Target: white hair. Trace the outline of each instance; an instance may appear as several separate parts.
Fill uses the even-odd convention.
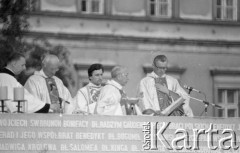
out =
[[[45,64],[45,66],[52,63],[59,62],[59,58],[55,55],[51,54],[47,54],[42,61],[42,65],[44,66]]]
[[[122,72],[125,68],[125,67],[118,65],[120,66],[116,66],[112,69],[111,74],[112,79],[113,78],[116,78],[118,75],[122,73]]]

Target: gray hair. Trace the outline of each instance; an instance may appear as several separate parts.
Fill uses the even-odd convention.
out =
[[[44,59],[42,61],[42,65],[48,65],[49,63],[58,62],[59,62],[59,58],[55,55],[51,54],[46,54],[48,55],[45,55]]]
[[[115,78],[120,74],[121,74],[123,69],[125,69],[125,67],[118,65],[120,66],[116,66],[112,69],[111,74],[112,79],[113,78]]]

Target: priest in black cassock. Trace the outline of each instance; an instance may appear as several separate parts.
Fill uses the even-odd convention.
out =
[[[14,94],[13,92],[15,87],[24,87],[16,80],[15,76],[19,74],[26,68],[25,65],[26,61],[24,55],[20,53],[16,52],[14,52],[9,56],[6,67],[0,70],[0,86],[7,86],[8,90],[8,101],[6,101],[6,105],[7,107],[9,112],[13,112],[17,111],[17,102],[14,101]],[[24,99],[26,100],[27,104],[27,108],[26,113],[46,113],[49,111],[50,105],[40,100],[32,95],[25,89],[24,90]]]

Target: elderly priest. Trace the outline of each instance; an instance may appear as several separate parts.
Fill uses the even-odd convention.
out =
[[[71,95],[69,91],[64,85],[62,81],[57,77],[56,78],[55,73],[59,70],[60,62],[57,56],[55,55],[50,54],[46,55],[42,62],[42,69],[39,71],[35,71],[34,75],[30,76],[29,78],[25,84],[25,88],[32,94],[37,97],[41,100],[45,102],[46,104],[50,104],[50,112],[55,113],[60,113],[64,110],[63,114],[64,113],[70,114],[73,112],[74,106],[73,101]]]

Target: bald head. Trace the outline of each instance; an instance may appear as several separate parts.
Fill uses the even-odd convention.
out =
[[[127,84],[128,80],[128,75],[127,68],[122,66],[116,66],[112,69],[111,74],[113,80],[114,80],[123,86]]]
[[[59,70],[60,62],[57,56],[55,55],[50,54],[46,55],[42,62],[42,68],[46,76],[47,75],[49,77],[50,77],[54,76],[57,71]]]

